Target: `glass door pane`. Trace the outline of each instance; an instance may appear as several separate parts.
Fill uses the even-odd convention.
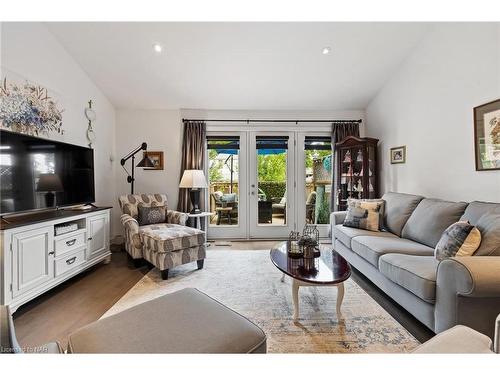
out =
[[[329,224],[330,220],[330,205],[332,189],[332,150],[330,137],[320,137],[306,136],[304,143],[305,188],[305,202],[306,224],[313,224],[318,225]]]
[[[328,133],[321,133],[301,132],[297,134],[297,164],[296,168],[297,182],[297,230],[302,231],[305,225],[316,225],[320,233],[320,237],[324,238],[328,237],[330,217],[330,205],[333,198],[332,182],[333,164],[331,137]]]
[[[244,152],[246,148],[244,134],[234,133],[227,133],[220,135],[208,134],[207,139],[207,175],[209,184],[208,195],[208,207],[212,215],[209,219],[209,225],[208,232],[209,238],[246,238],[247,234],[245,217],[246,197],[247,187],[241,184],[246,180],[245,167],[246,156]]]
[[[294,224],[294,219],[293,205],[289,198],[294,196],[294,166],[293,133],[275,134],[258,132],[251,135],[251,151],[250,160],[254,160],[251,166],[250,204],[251,210],[250,237],[286,237]]]

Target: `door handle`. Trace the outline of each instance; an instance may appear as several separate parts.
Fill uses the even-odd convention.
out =
[[[54,255],[55,253],[56,252],[52,251],[47,254],[49,255]]]
[[[76,259],[76,255],[75,257],[73,257],[67,260],[66,261],[67,264],[70,265],[74,263]]]
[[[91,241],[92,239],[92,237],[90,237],[86,240]]]
[[[66,241],[66,245],[69,246],[71,246],[75,244],[76,240],[76,238],[68,241]]]

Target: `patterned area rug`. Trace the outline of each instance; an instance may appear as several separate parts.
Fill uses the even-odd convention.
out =
[[[295,324],[292,319],[292,311],[291,280],[287,277],[284,283],[280,282],[281,274],[271,261],[267,250],[240,251],[222,250],[208,251],[204,269],[197,271],[195,263],[181,266],[170,271],[169,280],[163,281],[157,269],[153,269],[146,275],[103,316],[108,316],[145,301],[188,287],[197,288],[248,318],[261,327],[267,334],[268,353],[398,353],[407,352],[418,346],[418,341],[395,320],[350,278],[345,284],[345,295],[342,307],[342,319],[338,321],[335,309],[337,288],[331,287],[300,287],[300,320]]]

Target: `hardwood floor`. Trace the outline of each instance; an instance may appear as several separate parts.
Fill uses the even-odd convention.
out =
[[[37,346],[50,341],[59,341],[65,349],[67,345],[67,338],[70,333],[87,324],[97,320],[149,271],[146,267],[135,268],[128,262],[126,252],[113,252],[110,263],[106,265],[102,263],[71,279],[19,308],[13,315],[18,340],[21,346]]]
[[[65,349],[67,342],[67,338],[70,333],[81,327],[98,319],[149,271],[146,266],[136,269],[128,260],[125,252],[113,252],[111,261],[108,265],[100,264],[69,280],[41,296],[20,307],[14,315],[14,322],[19,343],[23,346],[37,346],[50,341],[59,341]],[[352,276],[354,280],[392,316],[420,341],[424,342],[434,335],[432,332],[408,313],[361,274],[355,270]],[[216,241],[211,243],[210,250],[268,250],[277,241],[232,241],[228,247],[226,241]]]

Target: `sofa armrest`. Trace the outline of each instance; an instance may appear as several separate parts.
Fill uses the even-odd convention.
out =
[[[335,211],[337,212],[332,212],[330,216],[330,223],[328,236],[332,239],[332,244],[334,243],[333,232],[333,227],[336,225],[343,223],[347,214],[347,211]]]
[[[493,338],[496,318],[500,312],[500,256],[471,256],[449,258],[440,262],[437,272],[435,318],[435,331],[440,332],[459,324],[468,326]]]
[[[344,221],[346,217],[347,213],[347,211],[337,211],[331,213],[330,220],[331,225],[335,225],[342,224]]]
[[[167,223],[176,224],[182,225],[185,226],[189,217],[188,214],[181,212],[173,210],[167,210]]]

